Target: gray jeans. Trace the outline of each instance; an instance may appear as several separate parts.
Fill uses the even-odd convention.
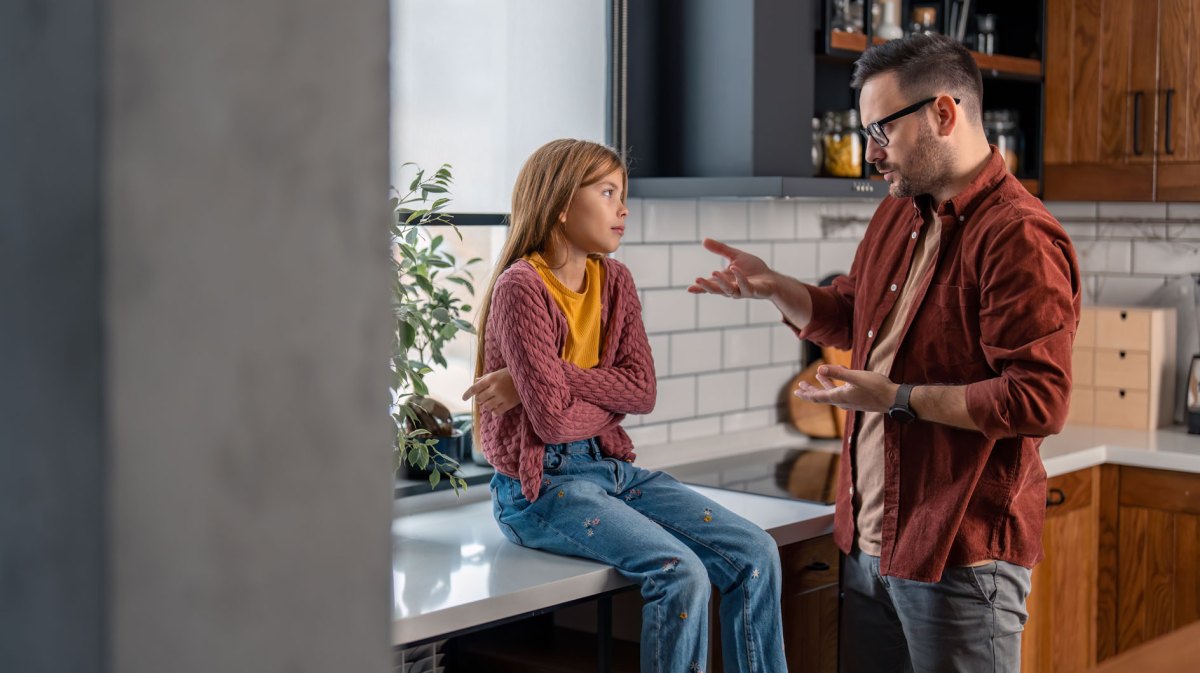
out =
[[[1005,673],[1020,670],[1020,639],[1027,616],[1025,604],[1030,588],[1030,569],[1000,561],[976,567],[947,567],[940,582],[927,583],[879,575],[879,558],[862,553],[857,547],[844,561],[842,575],[843,602],[841,612],[840,657],[842,673],[930,672]]]

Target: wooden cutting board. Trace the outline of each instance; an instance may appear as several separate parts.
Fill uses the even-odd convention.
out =
[[[816,360],[794,377],[787,388],[789,419],[795,428],[803,433],[813,438],[838,438],[842,436],[846,419],[846,411],[830,405],[810,402],[794,395],[801,381],[805,381],[816,387],[820,387],[817,377],[817,371],[820,366],[826,363],[849,367],[851,359],[851,352],[832,348],[823,348],[821,357]]]

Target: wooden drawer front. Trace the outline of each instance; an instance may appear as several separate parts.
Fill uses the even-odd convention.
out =
[[[1095,351],[1091,348],[1080,348],[1077,344],[1072,353],[1072,372],[1073,384],[1079,386],[1089,386],[1094,385],[1094,365]]]
[[[1097,425],[1135,429],[1145,429],[1150,427],[1149,406],[1149,398],[1146,392],[1123,389],[1095,389],[1094,418]]]
[[[1095,355],[1095,365],[1094,380],[1097,387],[1120,388],[1144,391],[1149,390],[1150,376],[1150,355],[1143,351],[1130,351],[1096,350]]]
[[[1122,466],[1120,470],[1120,491],[1119,502],[1121,506],[1140,507],[1193,515],[1200,515],[1200,474],[1145,468]]]
[[[1061,515],[1075,510],[1088,508],[1092,502],[1092,492],[1093,472],[1095,468],[1086,468],[1047,479],[1047,515]]]
[[[1071,402],[1069,411],[1068,422],[1076,424],[1093,424],[1095,419],[1094,410],[1094,389],[1086,387],[1074,387],[1071,396]]]
[[[1095,347],[1118,350],[1148,350],[1150,346],[1151,332],[1151,314],[1149,310],[1106,308],[1096,310]]]
[[[1074,343],[1075,348],[1090,348],[1095,346],[1095,310],[1090,308],[1081,308],[1080,319],[1076,336]]]
[[[837,584],[839,580],[839,569],[840,553],[833,541],[832,534],[781,547],[781,564],[785,587],[785,593],[793,595]]]

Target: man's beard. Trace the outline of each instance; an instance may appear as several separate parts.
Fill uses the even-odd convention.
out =
[[[906,167],[903,173],[898,173],[896,181],[890,185],[889,191],[892,196],[898,198],[914,197],[923,194],[933,194],[946,183],[952,159],[950,150],[937,142],[932,131],[927,124],[923,124],[919,132],[913,154],[906,160]]]

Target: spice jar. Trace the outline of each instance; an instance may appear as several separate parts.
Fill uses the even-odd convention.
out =
[[[1017,175],[1021,169],[1023,150],[1023,134],[1018,126],[1019,114],[1016,110],[1003,109],[983,111],[983,126],[989,143],[996,145],[1003,157],[1007,168],[1011,174]]]
[[[859,124],[857,110],[847,110],[839,112],[827,112],[823,126],[823,139],[825,172],[828,176],[857,178],[862,176],[862,167],[863,153],[862,138],[857,131]]]
[[[820,117],[812,117],[812,152],[813,176],[820,176],[824,167],[824,155],[822,121]]]

